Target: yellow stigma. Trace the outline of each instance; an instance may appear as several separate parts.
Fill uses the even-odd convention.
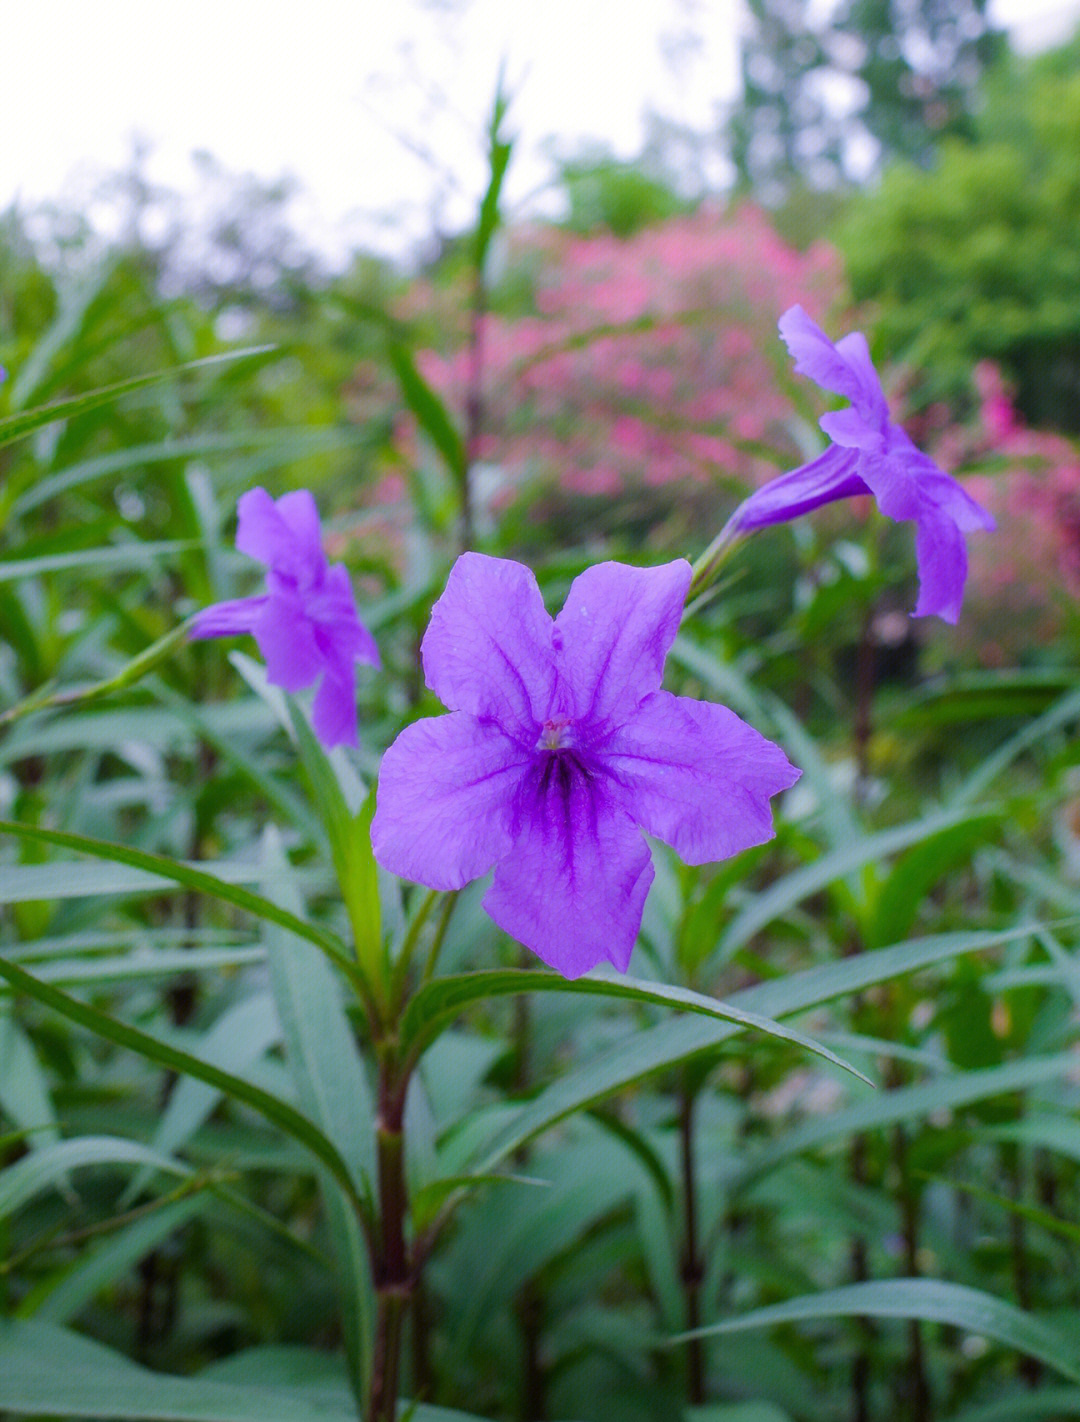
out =
[[[572,736],[568,734],[569,718],[563,717],[547,719],[543,724],[537,744],[536,749],[552,751],[566,748],[572,741]]]

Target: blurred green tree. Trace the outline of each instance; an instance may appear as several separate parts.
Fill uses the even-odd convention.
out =
[[[746,0],[750,23],[743,37],[741,60],[743,95],[729,117],[728,132],[732,158],[741,186],[769,203],[778,203],[798,187],[829,188],[872,171],[896,157],[927,165],[943,137],[970,133],[973,97],[980,77],[1004,42],[986,16],[987,0],[841,0],[822,20],[816,9],[797,0]]]
[[[987,357],[999,362],[1016,388],[1017,406],[1029,423],[1074,432],[1080,429],[1080,251],[1075,236],[1080,202],[1080,32],[1070,44],[1032,59],[1005,55],[982,85],[983,107],[974,120],[974,143],[954,138],[943,143],[937,163],[929,174],[910,162],[897,165],[886,174],[877,192],[854,199],[835,236],[846,256],[855,299],[874,302],[880,315],[875,325],[882,343],[925,371],[921,394],[927,399],[958,399],[966,387],[972,363]]]

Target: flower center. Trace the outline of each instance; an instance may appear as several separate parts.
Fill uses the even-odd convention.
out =
[[[553,717],[544,721],[535,749],[539,751],[556,751],[572,749],[577,742],[573,732],[571,717]]]

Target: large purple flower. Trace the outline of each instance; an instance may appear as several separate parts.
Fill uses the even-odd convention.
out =
[[[196,639],[252,633],[265,659],[269,681],[292,693],[321,680],[314,699],[312,719],[315,732],[326,746],[357,743],[354,662],[359,661],[379,665],[378,649],[370,633],[359,620],[348,573],[343,564],[329,565],[322,548],[318,510],[309,490],[290,491],[275,502],[265,490],[256,486],[238,499],[237,549],[267,565],[265,594],[214,604],[195,616],[189,635]]]
[[[371,838],[375,856],[387,870],[436,889],[453,890],[496,868],[484,907],[499,926],[569,979],[606,959],[626,971],[654,871],[642,829],[671,845],[691,864],[721,859],[773,837],[769,797],[793,784],[799,774],[779,749],[725,708],[660,691],[664,660],[678,628],[692,570],[684,560],[645,570],[610,562],[594,566],[575,579],[561,614],[550,618],[531,570],[514,562],[468,552],[459,558],[433,611],[421,650],[427,683],[453,711],[406,727],[383,757]]]
[[[798,304],[782,315],[778,328],[795,361],[795,370],[850,401],[852,407],[824,415],[819,423],[833,444],[817,459],[768,483],[745,500],[730,519],[726,532],[733,535],[797,517],[828,502],[858,494],[873,494],[882,513],[892,519],[915,521],[920,593],[914,616],[936,614],[949,623],[958,621],[967,569],[964,533],[995,527],[993,517],[913,443],[901,428],[891,422],[885,397],[862,332],[849,333],[834,344]]]

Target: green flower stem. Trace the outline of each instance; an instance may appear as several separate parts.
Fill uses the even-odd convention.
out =
[[[380,1052],[380,1071],[377,1139],[379,1212],[378,1229],[373,1242],[373,1272],[376,1294],[375,1341],[370,1391],[365,1416],[366,1422],[395,1422],[397,1407],[403,1326],[413,1292],[415,1275],[405,1231],[408,1203],[405,1174],[403,1117],[407,1079],[400,1074],[393,1043],[384,1043]]]
[[[694,563],[691,583],[687,595],[686,603],[688,612],[693,612],[696,604],[713,584],[726,561],[742,543],[748,535],[732,532],[730,520]]]
[[[699,1246],[697,1192],[694,1144],[694,1115],[696,1093],[687,1077],[680,1092],[679,1113],[680,1166],[683,1191],[683,1243],[680,1272],[686,1304],[687,1331],[697,1330],[701,1324],[701,1288],[704,1275],[704,1265]],[[704,1340],[698,1336],[687,1339],[687,1400],[693,1406],[703,1406],[707,1397]]]
[[[439,895],[437,890],[429,890],[422,901],[414,916],[392,970],[388,991],[389,1025],[395,1023],[403,1008],[407,992],[409,972],[419,938]]]
[[[447,894],[423,970],[421,982],[426,983],[433,977],[439,954],[441,950],[452,914],[458,900],[460,891],[455,889]]]
[[[50,708],[85,704],[104,698],[132,686],[170,657],[186,641],[189,625],[193,619],[189,618],[171,630],[132,659],[114,676],[82,688],[57,689],[54,682],[48,683],[0,714],[0,727],[10,724],[33,712]]]

